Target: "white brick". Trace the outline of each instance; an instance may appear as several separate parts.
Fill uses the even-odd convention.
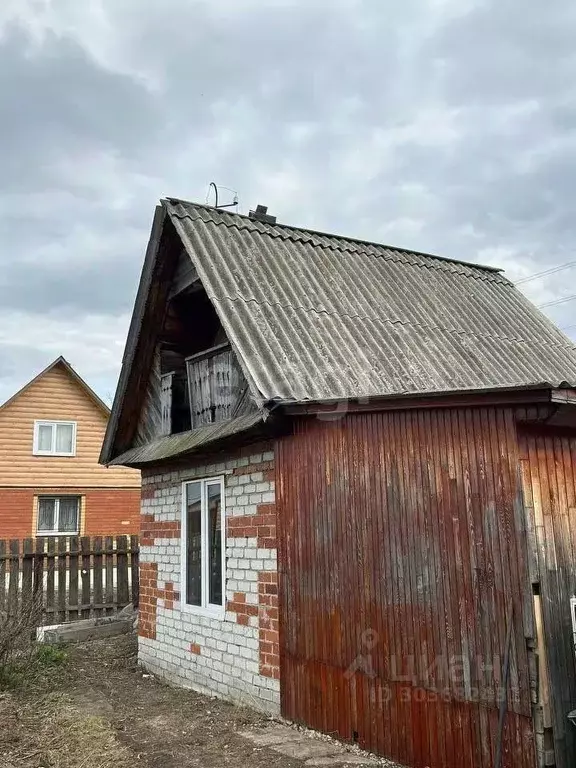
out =
[[[279,683],[259,675],[259,617],[250,617],[250,626],[238,625],[236,613],[227,612],[222,620],[181,611],[179,602],[172,611],[163,607],[164,601],[158,600],[156,640],[140,638],[139,657],[143,664],[175,684],[190,686],[205,693],[224,696],[245,703],[257,703],[265,709],[277,714],[279,707]],[[199,465],[158,475],[143,473],[143,486],[162,483],[154,498],[143,500],[142,509],[161,521],[178,521],[181,514],[181,484],[184,479],[227,473],[225,496],[227,517],[256,514],[261,499],[273,499],[273,482],[264,481],[261,469],[238,476],[230,474],[236,467],[273,460],[273,452],[254,454],[250,459],[231,456],[226,460],[206,466]],[[245,593],[247,604],[258,605],[258,571],[276,569],[276,551],[258,548],[256,539],[229,537],[226,542],[227,567],[225,591],[229,600],[235,592]],[[158,564],[159,587],[170,581],[180,590],[180,541],[175,539],[157,539],[154,547],[142,547],[142,557]],[[190,642],[198,643],[203,650],[199,656],[189,653]]]

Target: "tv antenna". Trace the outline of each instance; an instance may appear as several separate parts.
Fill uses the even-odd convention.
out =
[[[221,185],[218,185],[214,182],[210,182],[206,198],[206,204],[209,204],[212,189],[213,189],[215,198],[214,207],[217,208],[228,208],[238,206],[238,195],[236,191]],[[233,195],[232,202],[224,203],[220,203],[220,189],[225,190]]]

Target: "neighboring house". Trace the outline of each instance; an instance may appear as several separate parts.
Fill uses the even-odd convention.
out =
[[[573,344],[496,269],[280,225],[260,207],[248,217],[168,198],[157,208],[101,461],[142,469],[140,658],[150,670],[180,684],[260,706],[387,755],[414,768],[486,768],[493,765],[499,742],[500,683],[510,670],[502,746],[505,765],[526,768],[554,760],[559,768],[576,765],[576,730],[565,718],[576,705],[576,672],[570,600],[576,593],[576,353]]]
[[[61,356],[0,407],[0,539],[19,538],[60,534],[77,535],[114,535],[139,533],[140,472],[122,468],[104,468],[97,462],[109,415],[109,409]]]

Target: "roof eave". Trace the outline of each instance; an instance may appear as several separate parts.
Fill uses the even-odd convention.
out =
[[[259,411],[219,424],[210,425],[186,432],[157,439],[153,443],[129,450],[112,460],[111,465],[118,465],[141,469],[183,461],[234,446],[252,442],[256,439],[266,439],[275,434],[281,421],[279,418],[271,418],[268,411]]]
[[[338,398],[313,401],[276,400],[266,402],[266,407],[272,410],[278,410],[287,415],[314,415],[323,414],[344,415],[349,412],[379,411],[406,408],[421,408],[448,407],[454,405],[470,405],[536,403],[551,402],[553,395],[564,388],[564,384],[554,385],[548,382],[525,385],[477,389],[457,389],[439,392],[416,392],[364,397]]]

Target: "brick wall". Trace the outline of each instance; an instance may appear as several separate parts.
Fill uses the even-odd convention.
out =
[[[85,518],[83,534],[91,536],[102,535],[138,534],[140,522],[140,489],[108,489],[104,490],[90,490],[85,493]]]
[[[39,495],[79,495],[83,498],[81,526],[83,535],[104,535],[135,534],[139,533],[140,513],[140,489],[97,489],[49,488],[36,489],[14,488],[0,488],[0,539],[24,538],[36,535],[35,526],[35,497]]]
[[[280,695],[279,668],[276,528],[274,481],[274,453],[268,443],[239,451],[211,465],[193,465],[184,470],[142,472],[142,522],[139,656],[142,663],[152,671],[178,684],[252,705],[271,712],[278,712]],[[223,620],[182,610],[180,587],[181,544],[180,531],[183,480],[225,475],[226,551],[226,610]]]

